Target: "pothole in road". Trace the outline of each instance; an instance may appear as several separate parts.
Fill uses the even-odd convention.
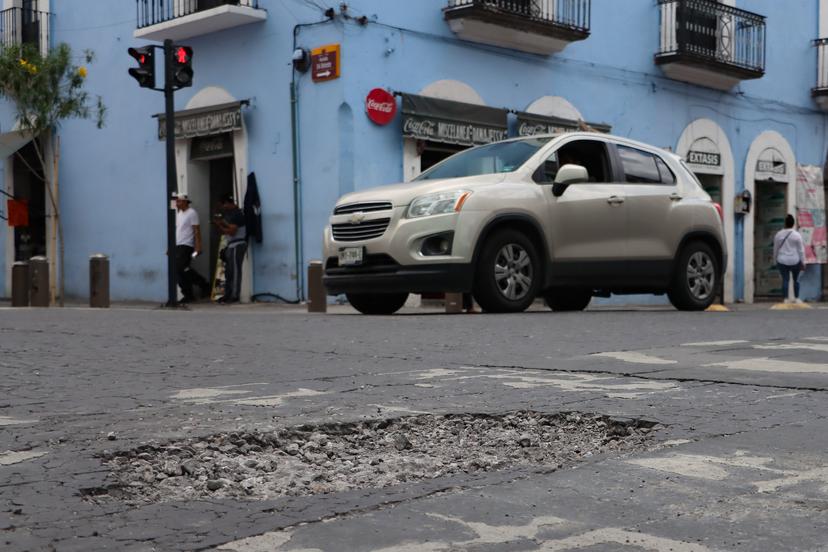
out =
[[[353,489],[379,488],[449,475],[494,471],[517,467],[536,467],[550,470],[568,466],[597,454],[631,452],[649,447],[653,422],[588,414],[521,411],[497,415],[473,414],[425,415],[351,423],[304,425],[271,433],[237,432],[162,444],[148,444],[133,450],[109,454],[103,459],[116,482],[104,488],[87,489],[83,492],[90,500],[120,500],[137,504],[208,498],[242,498],[256,500],[337,492]]]

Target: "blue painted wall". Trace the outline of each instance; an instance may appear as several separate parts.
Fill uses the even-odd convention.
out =
[[[402,143],[400,119],[385,127],[377,127],[364,116],[364,96],[375,86],[414,94],[435,80],[454,79],[472,86],[490,106],[521,110],[541,96],[565,96],[588,120],[612,124],[614,133],[673,148],[685,127],[696,118],[710,117],[725,130],[735,156],[737,189],[742,189],[745,158],[752,141],[765,130],[776,130],[788,140],[800,163],[822,165],[826,149],[826,118],[809,98],[816,74],[816,52],[810,41],[817,36],[817,0],[790,2],[755,0],[740,6],[768,17],[767,71],[764,78],[743,83],[728,94],[667,79],[652,60],[658,47],[659,15],[653,0],[592,0],[592,36],[549,58],[459,41],[442,18],[445,0],[419,0],[415,3],[362,0],[349,1],[348,15],[369,17],[366,26],[339,16],[334,21],[296,27],[326,19],[311,3],[297,0],[258,0],[268,12],[268,21],[187,40],[194,49],[195,86],[177,93],[176,105],[179,110],[204,86],[221,86],[239,99],[251,99],[244,113],[249,136],[249,168],[257,173],[263,205],[264,244],[254,246],[254,291],[296,297],[296,281],[290,111],[291,56],[295,30],[298,46],[311,48],[333,43],[342,44],[342,79],[314,85],[309,74],[297,75],[301,190],[301,266],[321,254],[321,233],[337,197],[348,191],[402,180]],[[109,110],[106,129],[98,130],[88,121],[70,121],[62,128],[61,197],[67,233],[67,294],[82,297],[87,293],[87,258],[92,252],[111,254],[113,299],[161,300],[166,296],[164,147],[156,138],[157,122],[149,116],[164,109],[162,95],[139,88],[125,73],[131,62],[125,48],[144,43],[131,37],[135,27],[135,0],[53,0],[55,40],[69,42],[76,51],[93,48],[99,59],[90,67],[88,89],[103,96]],[[806,297],[818,295],[819,270],[809,270],[803,283]],[[743,295],[741,248],[736,247],[736,295]],[[9,117],[0,104],[0,130],[9,126]],[[0,231],[0,256],[5,244],[4,229]]]

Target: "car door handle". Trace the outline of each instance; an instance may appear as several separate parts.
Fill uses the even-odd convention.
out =
[[[671,201],[679,201],[683,199],[683,198],[680,194],[676,193],[672,193],[669,197]]]
[[[623,197],[616,196],[612,196],[607,199],[607,203],[614,205],[623,203],[625,201]]]

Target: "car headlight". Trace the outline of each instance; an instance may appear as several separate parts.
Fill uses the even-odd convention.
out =
[[[407,218],[415,218],[434,215],[443,214],[460,211],[463,205],[472,192],[467,190],[458,190],[456,191],[435,193],[417,198],[410,204],[407,213]]]

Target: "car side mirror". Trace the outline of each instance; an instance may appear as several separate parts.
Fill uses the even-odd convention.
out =
[[[586,168],[580,165],[568,164],[563,166],[558,170],[553,187],[553,195],[560,197],[571,184],[587,183],[589,178]]]

